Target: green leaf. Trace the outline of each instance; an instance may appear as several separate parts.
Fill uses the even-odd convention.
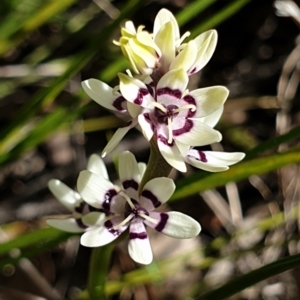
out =
[[[196,299],[203,300],[220,299],[225,299],[261,281],[269,278],[276,275],[288,270],[292,269],[300,265],[300,254],[296,254],[291,256],[280,259],[277,261],[250,272],[235,279],[214,290],[203,295]]]

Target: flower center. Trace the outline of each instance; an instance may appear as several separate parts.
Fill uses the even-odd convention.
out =
[[[132,222],[131,223],[144,221],[145,219],[157,225],[157,221],[149,216],[149,212],[145,209],[139,205],[138,201],[134,200],[129,197],[124,192],[120,192],[120,193],[126,200],[127,201],[125,205],[124,212],[124,220],[120,223],[114,226],[113,229],[115,230],[128,223],[128,222]]]
[[[168,143],[171,144],[173,140],[173,131],[172,127],[173,119],[181,112],[187,110],[191,110],[192,112],[196,111],[196,106],[192,104],[187,104],[180,107],[177,106],[172,104],[170,105],[164,106],[163,104],[156,102],[152,102],[152,105],[155,106],[154,113],[155,118],[156,116],[158,124],[163,124],[167,125],[168,131]]]

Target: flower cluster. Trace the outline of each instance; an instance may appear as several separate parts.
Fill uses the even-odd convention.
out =
[[[214,129],[222,114],[224,103],[228,95],[228,90],[222,86],[216,86],[198,89],[191,91],[187,89],[190,76],[203,68],[211,58],[217,44],[217,34],[215,30],[204,32],[194,39],[184,43],[185,38],[189,36],[188,32],[181,36],[176,19],[169,10],[163,9],[156,16],[152,33],[145,31],[142,25],[136,29],[131,21],[126,22],[119,40],[114,42],[121,50],[130,63],[134,72],[134,77],[130,71],[118,74],[119,85],[114,88],[96,79],[89,79],[82,82],[83,89],[92,99],[104,107],[112,111],[127,121],[126,125],[118,129],[102,152],[102,157],[113,150],[131,128],[138,126],[147,140],[155,145],[166,164],[182,172],[186,172],[186,163],[204,170],[214,172],[227,170],[229,166],[243,159],[244,153],[231,153],[212,151],[203,151],[200,147],[221,141],[222,137],[219,131]],[[71,211],[71,215],[65,219],[49,219],[48,224],[59,229],[71,232],[82,232],[81,244],[88,247],[97,247],[105,245],[116,239],[128,228],[129,232],[128,252],[134,261],[148,265],[152,260],[152,253],[147,233],[146,226],[169,236],[177,238],[191,238],[198,235],[201,228],[198,222],[186,215],[179,212],[155,212],[155,210],[169,199],[175,190],[175,183],[168,177],[145,177],[146,164],[137,163],[133,154],[126,151],[119,155],[118,169],[121,182],[121,186],[116,186],[110,181],[102,159],[96,155],[91,156],[86,170],[80,173],[77,183],[77,193],[58,180],[50,180],[49,188],[59,201]]]
[[[85,80],[82,84],[84,90],[95,101],[106,108],[125,116],[128,122],[124,127],[118,129],[103,151],[103,156],[114,149],[128,131],[135,126],[139,125],[145,137],[149,141],[154,138],[162,156],[171,166],[182,172],[186,171],[186,163],[208,171],[214,172],[227,170],[229,166],[238,162],[244,157],[244,153],[231,153],[202,151],[195,148],[221,141],[222,135],[214,128],[222,113],[224,103],[228,95],[228,90],[222,86],[216,86],[189,91],[187,88],[189,80],[189,76],[201,70],[207,63],[215,50],[217,39],[217,34],[215,30],[206,31],[187,43],[182,42],[190,33],[186,33],[180,38],[179,28],[175,18],[168,10],[162,9],[156,16],[152,35],[144,30],[142,25],[136,30],[132,22],[126,22],[120,40],[115,43],[121,47],[122,51],[129,61],[133,69],[137,73],[136,78],[122,73],[118,73],[120,85],[113,89],[103,82],[95,79]]]
[[[70,232],[84,232],[81,238],[81,244],[88,247],[98,247],[108,244],[120,236],[129,227],[129,240],[128,251],[134,261],[144,264],[149,264],[152,260],[152,253],[145,225],[149,226],[157,231],[169,236],[182,239],[194,237],[199,234],[201,228],[198,222],[186,215],[179,212],[155,212],[156,209],[168,200],[175,190],[174,181],[165,177],[155,178],[146,183],[139,194],[138,192],[141,179],[146,167],[142,162],[138,164],[132,153],[125,151],[119,155],[119,175],[121,182],[121,187],[115,185],[109,181],[102,159],[95,154],[90,158],[87,169],[80,173],[77,183],[78,193],[70,189],[58,180],[49,181],[49,187],[58,200],[72,212],[72,216],[65,219],[48,219],[48,224],[59,229]]]

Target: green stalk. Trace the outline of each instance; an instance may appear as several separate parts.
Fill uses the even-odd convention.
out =
[[[235,279],[214,290],[207,293],[199,297],[198,300],[204,300],[219,299],[217,300],[225,299],[261,281],[269,278],[283,272],[294,268],[300,265],[300,254],[296,254],[288,257],[283,258],[277,261],[250,272]]]
[[[172,169],[172,168],[166,161],[162,156],[159,149],[158,149],[156,136],[155,138],[155,136],[151,139],[150,144],[150,155],[145,173],[144,174],[141,183],[140,182],[139,192],[141,192],[145,184],[149,181],[154,178],[161,177],[168,177]]]
[[[88,285],[89,299],[91,300],[95,299],[100,300],[105,300],[105,286],[107,279],[107,275],[110,263],[111,253],[112,255],[113,244],[108,244],[108,245],[101,247],[94,248],[91,255],[90,262],[89,270]]]

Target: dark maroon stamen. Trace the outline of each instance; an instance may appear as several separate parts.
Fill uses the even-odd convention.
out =
[[[159,207],[161,204],[161,203],[158,199],[152,192],[148,190],[144,190],[141,195],[151,201],[152,203],[155,208]]]
[[[138,184],[135,180],[131,179],[133,180],[125,180],[122,184],[125,190],[126,189],[127,189],[131,187],[132,188],[135,190],[138,190],[139,185]]]
[[[179,129],[173,130],[173,136],[178,136],[185,133],[189,132],[193,127],[193,122],[190,120],[188,119],[187,118],[183,127]]]
[[[177,89],[175,90],[170,89],[172,88],[164,87],[166,88],[161,88],[157,90],[157,96],[160,96],[166,94],[177,98],[180,99],[182,95],[181,91]]]
[[[112,190],[107,191],[105,195],[104,196],[104,200],[102,206],[104,210],[109,211],[110,211],[110,204],[112,200],[113,197],[117,195],[117,192],[115,190],[111,189]]]
[[[143,97],[147,95],[148,93],[149,95],[149,91],[147,89],[141,88],[140,88],[138,92],[137,98],[133,101],[135,103],[133,104],[141,105],[143,101]]]
[[[130,232],[129,237],[130,240],[135,239],[146,239],[147,237],[147,233],[145,232],[138,233],[132,232]]]
[[[122,105],[126,100],[124,99],[125,98],[121,96],[119,97],[113,101],[112,105],[118,110],[120,111],[124,111],[125,110]]]
[[[155,229],[160,232],[164,229],[167,223],[169,217],[168,214],[164,213],[161,213],[160,216],[160,220],[158,224],[156,225]]]

